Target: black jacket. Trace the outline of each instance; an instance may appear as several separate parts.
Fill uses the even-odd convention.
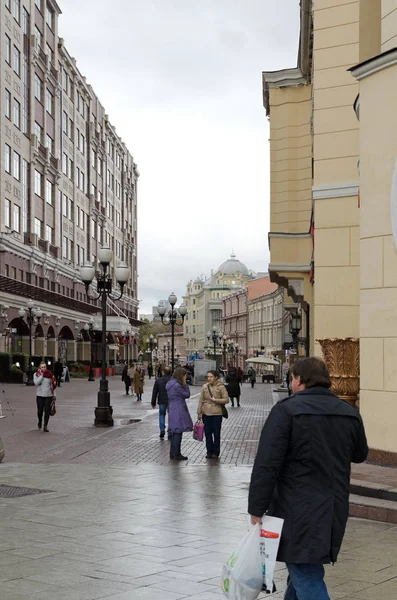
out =
[[[168,396],[166,388],[166,385],[171,378],[171,375],[165,376],[157,378],[154,385],[152,395],[152,399],[151,403],[154,407],[158,401],[158,404],[168,405]]]
[[[238,376],[237,375],[227,375],[226,377],[227,389],[229,397],[232,398],[240,397],[241,393],[241,390]]]
[[[325,388],[317,387],[300,392],[277,403],[272,409],[263,428],[251,477],[248,513],[255,516],[261,516],[266,512],[285,520],[277,559],[284,562],[324,564],[336,561],[343,539],[349,508],[349,489],[351,462],[361,463],[367,458],[368,448],[363,423],[358,411]]]

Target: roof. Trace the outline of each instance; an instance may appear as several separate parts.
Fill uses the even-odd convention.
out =
[[[235,255],[231,254],[230,258],[228,260],[221,264],[217,271],[217,272],[221,272],[227,275],[233,275],[236,273],[240,273],[244,275],[249,275],[249,270],[241,261],[237,260]]]
[[[275,292],[278,288],[278,284],[270,282],[270,278],[267,274],[267,276],[256,279],[247,283],[248,293],[248,300],[252,300],[261,296]]]

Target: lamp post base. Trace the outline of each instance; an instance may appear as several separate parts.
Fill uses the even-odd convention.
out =
[[[95,410],[95,414],[94,427],[113,427],[114,423],[112,415],[113,413],[113,408],[110,406],[106,407],[97,407]]]

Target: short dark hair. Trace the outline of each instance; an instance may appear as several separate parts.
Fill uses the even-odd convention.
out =
[[[184,385],[183,378],[187,373],[185,369],[181,367],[177,367],[174,371],[173,376],[173,378],[177,380],[181,385]]]
[[[324,361],[316,357],[308,357],[310,358],[299,359],[295,362],[291,369],[292,374],[296,379],[299,375],[301,383],[305,385],[306,388],[320,387],[331,388],[331,381],[329,373]]]
[[[207,373],[207,375],[210,374],[217,378],[219,378],[219,372],[216,370],[209,370]]]
[[[164,366],[162,372],[163,372],[165,376],[169,376],[171,373],[171,368],[167,366]]]

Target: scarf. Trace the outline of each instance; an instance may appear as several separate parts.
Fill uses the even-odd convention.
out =
[[[52,393],[55,391],[56,387],[56,379],[52,372],[47,369],[43,374],[39,369],[36,373],[37,378],[38,377],[42,375],[45,378],[51,379],[51,389]]]

